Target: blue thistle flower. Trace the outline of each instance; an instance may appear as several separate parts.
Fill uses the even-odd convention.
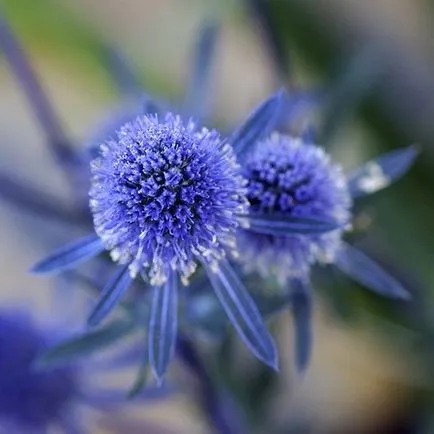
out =
[[[262,226],[238,231],[238,245],[243,254],[239,259],[247,273],[258,273],[264,278],[275,277],[288,296],[292,308],[296,337],[296,365],[301,372],[306,368],[310,357],[312,338],[311,324],[312,298],[309,281],[312,265],[333,265],[367,287],[381,295],[393,298],[408,299],[409,295],[402,285],[365,254],[345,242],[342,237],[351,227],[353,201],[358,198],[381,190],[403,175],[412,164],[418,153],[414,146],[390,152],[347,174],[331,160],[324,150],[308,141],[283,134],[275,133],[268,138],[258,142],[243,160],[243,175],[247,180],[250,221],[254,222],[257,215],[268,215],[270,220],[293,219],[295,223],[299,218],[305,223],[311,219],[337,222],[338,226],[328,232],[317,233],[311,230],[316,226],[309,225],[298,233],[291,233],[286,229],[276,228],[273,234],[267,227],[261,234]]]
[[[264,225],[273,230],[281,227],[298,232],[300,221],[287,220],[272,222],[265,216],[255,216],[257,221],[251,222],[248,215],[245,183],[234,155],[234,151],[243,152],[262,134],[267,132],[275,117],[282,97],[281,91],[261,104],[234,133],[227,141],[215,131],[202,128],[193,120],[184,121],[169,112],[165,115],[142,115],[120,128],[115,138],[101,145],[100,155],[91,164],[92,178],[90,192],[90,204],[96,232],[55,252],[35,265],[33,272],[44,273],[63,271],[106,250],[110,252],[112,259],[122,266],[104,287],[88,320],[89,325],[96,326],[113,310],[133,280],[139,275],[153,287],[149,327],[149,353],[150,363],[157,378],[162,378],[173,355],[177,329],[177,300],[179,277],[185,285],[199,263],[204,267],[217,297],[240,336],[257,357],[273,367],[277,367],[277,355],[274,342],[264,324],[259,311],[245,287],[227,260],[228,252],[236,256],[235,238],[237,228],[250,225],[252,230],[264,231]],[[334,229],[337,223],[328,221],[315,230],[320,232]]]
[[[312,235],[301,234],[274,236],[259,234],[248,231],[240,231],[239,240],[243,253],[241,259],[248,272],[257,271],[264,277],[275,275],[282,285],[290,278],[306,276],[314,263],[333,263],[339,249],[345,225],[350,219],[351,199],[343,171],[339,166],[332,163],[329,156],[319,147],[304,143],[301,139],[275,133],[270,137],[258,144],[254,151],[247,156],[243,166],[243,175],[248,180],[247,187],[251,214],[290,215],[296,217],[313,216],[336,221],[342,226],[330,232]]]
[[[58,325],[37,324],[25,309],[3,309],[0,313],[0,394],[0,432],[28,433],[45,432],[56,427],[65,432],[81,432],[84,421],[80,416],[87,417],[80,409],[85,409],[87,404],[90,410],[105,410],[116,407],[124,402],[124,392],[106,388],[102,389],[91,382],[97,370],[123,367],[133,362],[135,358],[125,359],[115,358],[81,363],[78,360],[44,369],[36,369],[35,360],[62,337]],[[147,399],[164,395],[150,390],[141,397]]]
[[[226,250],[234,248],[235,229],[240,225],[238,215],[246,212],[245,188],[231,147],[224,143],[216,131],[198,127],[194,121],[183,122],[180,117],[169,113],[160,121],[157,115],[144,115],[125,125],[119,130],[117,140],[110,141],[102,147],[102,155],[92,163],[92,186],[90,192],[90,201],[96,232],[114,260],[122,264],[128,264],[131,276],[141,273],[153,285],[163,285],[172,271],[177,271],[185,281],[194,271],[199,260],[214,268]]]

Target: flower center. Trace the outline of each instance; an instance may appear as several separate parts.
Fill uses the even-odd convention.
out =
[[[124,126],[118,133],[118,140],[103,145],[101,156],[92,165],[93,181],[90,193],[95,229],[114,259],[122,263],[129,263],[132,274],[144,271],[155,284],[165,281],[167,267],[178,270],[185,279],[194,271],[195,259],[217,260],[223,253],[238,224],[236,213],[245,208],[244,185],[230,147],[222,143],[217,132],[198,128],[194,122],[183,123],[179,117],[168,114],[162,122],[155,116],[143,116]]]

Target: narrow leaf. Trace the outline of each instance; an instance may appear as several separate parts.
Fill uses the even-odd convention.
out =
[[[395,150],[387,153],[374,160],[370,161],[358,168],[348,174],[348,186],[353,198],[357,198],[374,193],[388,186],[392,183],[397,180],[407,172],[419,153],[418,147],[414,145],[408,147]]]
[[[383,296],[391,298],[408,300],[411,296],[396,279],[389,274],[363,252],[347,244],[343,244],[336,261],[335,265],[342,271],[361,284],[367,286],[370,290]]]
[[[293,279],[291,282],[291,291],[289,296],[291,305],[295,337],[295,363],[297,370],[300,374],[306,370],[310,361],[313,337],[312,324],[312,295],[308,283],[298,279]]]
[[[97,330],[94,330],[82,335],[67,340],[49,349],[38,358],[35,363],[36,368],[43,368],[56,366],[68,363],[80,357],[88,356],[109,346],[127,335],[134,330],[134,326],[132,322],[128,322],[124,320],[120,320],[111,323]]]
[[[278,119],[279,112],[285,93],[284,89],[281,89],[261,103],[250,115],[232,135],[229,140],[238,156],[242,156],[250,147],[270,133]]]
[[[226,260],[221,260],[218,268],[216,272],[212,271],[206,266],[209,277],[217,297],[234,327],[244,342],[256,357],[276,370],[278,370],[278,366],[277,353],[273,338],[268,331],[264,323],[258,308],[249,294],[247,289],[240,280]]]
[[[169,276],[167,282],[162,286],[154,288],[150,318],[148,349],[149,353],[149,359],[151,367],[157,380],[161,383],[174,352],[177,332],[177,308],[178,286],[178,279],[177,275],[174,271],[170,270]]]
[[[37,274],[57,273],[74,267],[78,264],[87,260],[95,256],[104,250],[102,243],[98,236],[94,234],[86,236],[55,251],[47,257],[37,263],[32,267],[31,272]]]
[[[102,290],[96,303],[96,304],[87,321],[89,326],[97,326],[117,305],[119,303],[122,296],[131,284],[132,280],[128,266],[125,266],[113,276]]]
[[[186,96],[186,106],[189,113],[200,118],[205,118],[207,115],[210,96],[210,74],[216,47],[216,42],[218,34],[219,26],[215,19],[209,19],[204,24],[200,30],[193,57],[193,68],[191,72],[191,79]]]
[[[288,236],[296,234],[303,234],[312,235],[326,233],[344,226],[343,224],[326,218],[313,216],[307,216],[303,217],[277,214],[249,214],[251,215],[241,217],[249,223],[248,230],[262,234],[278,236]]]

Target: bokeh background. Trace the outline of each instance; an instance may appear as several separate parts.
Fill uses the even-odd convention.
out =
[[[355,240],[408,285],[415,299],[407,305],[380,300],[339,276],[334,281],[319,281],[315,315],[316,338],[312,365],[301,382],[291,368],[292,353],[290,315],[283,315],[275,325],[282,356],[280,375],[247,369],[252,362],[240,349],[232,358],[223,381],[249,410],[256,394],[260,413],[257,432],[304,433],[434,433],[434,233],[431,229],[434,218],[434,34],[432,2],[420,0],[285,0],[266,1],[132,0],[4,0],[4,12],[23,43],[54,106],[77,146],[83,146],[105,115],[117,105],[120,96],[107,69],[102,48],[106,43],[122,51],[148,92],[172,100],[180,99],[189,74],[192,49],[200,25],[210,14],[220,16],[221,27],[209,91],[216,123],[226,126],[234,125],[260,100],[283,83],[291,90],[314,87],[326,89],[326,102],[335,116],[329,120],[327,145],[337,160],[349,168],[384,151],[413,143],[420,144],[423,151],[411,173],[389,189],[361,203]],[[50,288],[57,284],[26,274],[30,265],[52,248],[77,235],[39,217],[26,214],[2,200],[0,218],[1,302],[30,304],[41,316],[64,314],[52,308]],[[66,181],[50,157],[42,133],[14,76],[0,56],[0,168],[67,202],[68,192]],[[140,419],[155,426],[132,426],[122,415],[99,421],[94,433],[109,430],[122,422],[124,432],[211,433],[191,394],[142,408]],[[187,388],[193,380],[180,373]],[[269,26],[278,44],[270,43]],[[75,318],[78,323],[85,316],[79,313]],[[259,12],[266,5],[267,16]]]

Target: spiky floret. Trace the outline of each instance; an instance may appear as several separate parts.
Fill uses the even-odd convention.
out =
[[[92,163],[91,209],[93,214],[95,230],[114,260],[122,264],[130,264],[130,271],[133,276],[140,272],[156,285],[162,284],[167,278],[168,267],[179,272],[182,278],[187,279],[194,271],[198,258],[212,266],[225,254],[225,250],[234,248],[235,232],[239,224],[238,214],[246,212],[245,185],[231,147],[222,141],[218,132],[200,127],[192,120],[185,122],[178,116],[169,113],[162,120],[156,115],[144,115],[125,125],[117,132],[117,139],[102,145],[101,156]]]
[[[349,221],[351,201],[345,177],[341,167],[332,163],[329,156],[320,148],[314,145],[306,144],[300,139],[276,133],[264,141],[259,143],[247,158],[243,168],[243,175],[248,180],[247,193],[251,214],[258,213],[288,215],[300,217],[316,215],[343,223]],[[316,262],[331,263],[339,249],[343,227],[330,232],[318,235],[301,235],[275,236],[258,234],[247,231],[240,231],[239,237],[240,247],[243,252],[242,259],[248,271],[256,271],[265,276],[275,274],[282,283],[292,277],[303,277],[308,273],[311,265]]]

